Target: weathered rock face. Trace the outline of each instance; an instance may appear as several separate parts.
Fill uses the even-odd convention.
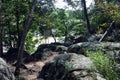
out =
[[[48,56],[52,55],[52,52],[61,52],[59,53],[67,51],[68,48],[66,47],[71,45],[72,44],[64,43],[60,43],[56,42],[56,43],[47,44],[43,44],[39,45],[39,46],[35,53],[31,55],[31,58],[34,60],[38,60],[42,59],[46,57],[50,57]]]
[[[103,34],[93,34],[95,35],[91,35],[88,39],[88,41],[93,42],[99,41]]]
[[[104,49],[102,48],[107,49],[111,49],[109,50],[114,49],[120,49],[120,43],[106,42],[83,42],[81,43],[75,44],[70,46],[69,49],[70,50],[74,50],[74,48],[80,48],[78,49],[82,48],[86,48],[91,49],[89,48],[94,49],[92,48],[98,49],[96,48],[100,49]]]
[[[56,51],[59,52],[63,52],[67,51],[68,48],[64,46],[56,46]]]
[[[42,71],[40,71],[38,78],[38,80],[40,79],[47,80],[106,80],[102,78],[96,71],[96,69],[93,63],[90,59],[91,58],[85,57],[85,56],[73,53],[69,53],[67,54],[60,54],[59,56],[55,57],[56,58],[52,61],[47,63],[46,64],[43,68]]]
[[[11,71],[9,69],[5,61],[1,58],[0,59],[0,80],[15,80],[15,78]]]
[[[102,51],[104,54],[105,55],[106,55],[110,58],[114,60],[118,63],[120,63],[120,43],[110,42],[85,42],[81,43],[75,44],[69,47],[67,51],[68,52],[70,52],[80,54],[87,55],[85,54],[87,50],[94,52],[93,53],[97,51],[98,50]]]

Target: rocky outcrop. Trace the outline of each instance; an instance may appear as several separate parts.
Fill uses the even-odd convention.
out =
[[[52,52],[57,52],[62,53],[66,51],[67,51],[68,48],[66,48],[72,44],[66,43],[62,43],[54,42],[56,43],[47,44],[43,44],[39,45],[38,49],[36,50],[34,54],[31,55],[31,59],[34,60],[41,60],[41,59],[49,57],[51,54],[52,56]]]
[[[1,58],[0,59],[0,80],[15,80],[15,78],[11,71],[9,70],[8,66],[5,61]]]
[[[101,75],[97,73],[96,68],[93,63],[90,59],[91,58],[86,57],[83,55],[81,55],[73,53],[69,53],[65,54],[60,54],[59,56],[55,57],[55,59],[53,61],[46,63],[44,67],[43,66],[42,71],[39,72],[39,75],[37,80],[105,80]]]
[[[92,49],[96,50],[94,49],[105,50],[120,50],[120,43],[104,42],[83,42],[81,43],[80,43],[72,45],[68,48],[68,52],[80,53],[87,50],[94,50]]]
[[[91,35],[88,39],[89,42],[95,42],[99,41],[103,34],[93,34],[95,35]]]
[[[92,51],[100,50],[104,52],[103,53],[109,56],[119,62],[120,62],[120,43],[106,42],[84,42],[76,44],[70,46],[67,51],[67,52],[80,54],[87,55],[85,54],[87,50]]]

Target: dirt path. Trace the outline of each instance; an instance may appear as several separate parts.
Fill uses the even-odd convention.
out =
[[[21,69],[21,73],[20,76],[24,78],[26,79],[24,80],[36,80],[36,79],[38,75],[39,71],[41,71],[42,67],[46,64],[45,63],[51,60],[56,56],[58,55],[54,53],[54,54],[50,56],[45,60],[41,60],[33,62],[31,62],[27,64],[25,64],[27,68],[32,70],[32,71],[24,69]],[[9,66],[12,72],[13,71],[15,70],[15,67],[14,67],[10,65]]]

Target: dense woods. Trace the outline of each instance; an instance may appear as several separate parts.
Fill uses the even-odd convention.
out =
[[[89,0],[63,0],[63,2],[67,4],[67,6],[63,8],[59,8],[59,6],[56,6],[57,0],[0,0],[0,57],[4,58],[6,60],[11,57],[8,57],[8,53],[12,53],[12,52],[16,51],[16,56],[14,56],[16,60],[16,65],[15,76],[19,77],[20,73],[20,68],[25,65],[23,60],[24,56],[23,54],[26,53],[35,57],[39,57],[34,54],[35,53],[39,52],[38,48],[39,50],[43,48],[43,46],[47,47],[51,47],[51,49],[55,52],[53,44],[58,45],[64,45],[64,49],[70,45],[72,45],[81,42],[118,42],[119,44],[120,38],[120,1],[118,0],[93,0],[89,6],[89,8],[87,2]],[[53,45],[52,46],[46,41],[49,37],[53,37],[53,43],[49,43]],[[38,45],[43,44],[43,39],[46,44],[38,47]],[[34,59],[29,56],[27,60],[32,59]],[[58,46],[56,51],[62,51],[58,49]],[[96,34],[96,39],[93,39]],[[41,50],[42,53],[45,50]],[[60,2],[59,5],[60,3],[62,7],[62,5]]]

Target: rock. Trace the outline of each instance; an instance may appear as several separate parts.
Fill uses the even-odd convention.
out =
[[[64,46],[56,46],[56,50],[55,51],[59,52],[63,52],[67,51],[68,48]]]
[[[93,34],[95,35],[91,35],[88,39],[89,42],[92,42],[99,41],[103,34]]]
[[[32,61],[45,60],[54,54],[57,54],[53,52],[48,50],[49,51],[45,51],[41,53],[36,53],[32,54],[30,58],[31,58],[31,62]],[[29,59],[29,58],[28,57],[28,59]]]
[[[113,59],[118,60],[116,61],[120,62],[120,43],[108,42],[83,42],[81,43],[75,44],[70,46],[67,51],[67,52],[72,53],[74,53],[86,55],[87,54],[85,54],[87,50],[92,51],[100,50],[104,52],[103,53],[108,55],[109,56]]]
[[[65,43],[55,42],[50,44],[57,46],[63,46],[68,47],[73,44],[69,43]]]
[[[54,51],[56,48],[56,46],[51,44],[43,44],[39,45],[35,53],[41,53],[47,50],[49,50]]]
[[[51,52],[56,50],[56,46],[51,44],[42,44],[40,45],[39,45],[36,51],[34,51],[36,52],[31,55],[31,59],[34,61],[42,59],[44,56],[44,58],[53,54]]]
[[[88,42],[88,39],[84,36],[82,35],[78,37],[73,40],[73,44],[75,44],[81,42]]]
[[[35,53],[31,55],[31,58],[35,60],[39,60],[43,58],[45,58],[53,54],[51,53],[54,52],[62,52],[67,51],[68,48],[66,47],[72,45],[68,43],[64,43],[54,42],[56,43],[47,44],[43,44],[39,45],[39,46]]]
[[[104,50],[120,50],[120,43],[104,42],[83,42],[81,43],[80,43],[72,45],[68,48],[68,52],[75,53],[80,53],[85,51],[83,50],[87,51],[85,50],[90,50],[94,49],[95,51],[95,49]]]
[[[8,66],[5,61],[1,58],[0,59],[0,80],[15,80],[15,78],[11,71],[9,70]]]
[[[98,75],[97,75],[98,73],[96,72],[96,68],[93,63],[90,59],[91,58],[86,57],[83,55],[81,55],[73,53],[68,53],[66,54],[60,54],[59,56],[55,57],[53,61],[46,63],[44,67],[43,66],[42,71],[39,72],[38,80],[40,79],[47,80],[105,80],[105,79]],[[99,79],[100,78],[102,79]]]

